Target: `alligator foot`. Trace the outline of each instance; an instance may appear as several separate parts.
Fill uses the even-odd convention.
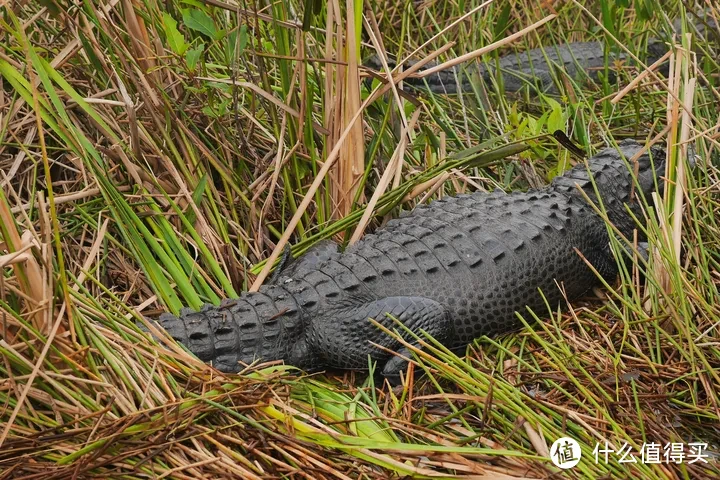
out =
[[[382,376],[387,379],[391,386],[397,386],[402,384],[401,372],[406,372],[409,364],[408,359],[412,358],[411,350],[406,347],[404,347],[398,351],[396,355],[390,358],[385,365],[382,371]]]
[[[389,353],[399,351],[407,358],[412,357],[397,337],[389,335],[369,319],[376,319],[379,325],[390,331],[396,330],[407,343],[418,345],[415,335],[422,337],[423,331],[442,343],[450,342],[454,335],[454,324],[447,311],[440,303],[426,297],[394,296],[377,299],[363,299],[359,297],[336,310],[330,315],[312,322],[313,330],[309,336],[318,340],[316,347],[325,358],[327,364],[343,369],[363,369],[367,367],[368,359],[378,362],[378,366],[383,368],[382,376],[395,377],[407,366],[407,361]]]

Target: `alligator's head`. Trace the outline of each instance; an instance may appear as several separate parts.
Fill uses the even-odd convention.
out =
[[[627,238],[632,238],[632,232],[637,226],[633,216],[640,220],[644,218],[642,211],[643,201],[652,206],[652,192],[663,195],[664,183],[663,177],[665,170],[665,152],[660,148],[652,148],[650,154],[646,152],[633,161],[637,153],[642,150],[642,146],[633,140],[624,140],[619,145],[619,151],[611,147],[600,152],[585,163],[581,163],[553,181],[553,188],[576,197],[581,197],[586,201],[585,195],[596,204],[599,195],[609,219]],[[589,181],[592,174],[593,181]],[[628,211],[629,206],[632,216]]]

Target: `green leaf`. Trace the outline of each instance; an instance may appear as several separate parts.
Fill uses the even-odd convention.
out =
[[[602,16],[601,16],[603,25],[611,35],[616,37],[615,21],[614,11],[613,7],[612,0],[601,0],[601,10]]]
[[[229,33],[226,38],[226,60],[229,64],[237,57],[241,56],[247,44],[248,39],[247,26],[243,24],[240,26],[239,30],[234,30]]]
[[[565,131],[565,124],[563,116],[563,110],[560,104],[555,100],[545,96],[545,100],[551,108],[551,111],[547,118],[547,127],[549,132],[554,132],[557,130]]]
[[[652,18],[654,11],[652,2],[647,0],[635,0],[634,6],[637,16],[639,20],[648,20]]]
[[[535,125],[534,132],[535,136],[543,133],[543,128],[546,126],[548,117],[551,112],[546,110],[540,118],[536,120]],[[532,121],[531,124],[532,126]]]
[[[56,18],[60,18],[62,13],[61,9],[54,0],[38,0],[38,2],[41,6],[45,7],[52,16]]]
[[[312,21],[314,16],[315,4],[315,0],[305,0],[304,5],[303,19],[302,30],[305,32],[309,32],[312,25]]]
[[[511,10],[511,6],[510,2],[504,3],[504,5],[499,15],[496,23],[494,29],[494,41],[500,40],[507,29],[509,25],[508,23],[510,15]]]
[[[516,138],[520,139],[523,138],[525,130],[527,129],[530,122],[530,118],[524,118],[517,128],[517,133]]]
[[[196,31],[213,39],[218,39],[219,32],[212,17],[200,10],[196,9],[182,9],[184,24],[190,29]],[[219,35],[223,35],[221,31]]]
[[[248,40],[247,25],[243,24],[240,28],[239,38],[239,42],[236,53],[238,56],[242,54],[246,45]]]
[[[177,28],[177,21],[167,13],[163,13],[163,29],[165,33],[168,45],[175,54],[183,55],[189,46],[186,42],[183,36]]]
[[[192,199],[195,205],[199,206],[202,200],[207,184],[207,174],[205,174],[200,180],[195,190],[192,194]],[[195,211],[191,208],[187,209],[186,217],[189,224],[193,224],[196,219]]]
[[[518,126],[520,121],[517,106],[517,102],[515,102],[510,106],[510,110],[508,114],[508,123],[512,126]]]
[[[228,107],[230,103],[231,99],[226,99],[214,105],[208,105],[202,108],[202,112],[207,115],[216,118],[221,118],[228,114]]]
[[[205,44],[201,43],[196,47],[188,50],[185,56],[185,58],[188,68],[193,71],[195,70],[198,62],[205,48]]]
[[[201,1],[195,0],[183,0],[179,3],[181,3],[185,5],[190,5],[196,7],[200,9],[205,9],[206,7]]]

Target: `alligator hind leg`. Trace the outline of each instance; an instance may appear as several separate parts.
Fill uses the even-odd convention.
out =
[[[411,344],[417,343],[415,338],[396,324],[395,318],[414,334],[422,337],[421,329],[443,344],[450,344],[454,335],[454,326],[449,314],[442,305],[435,301],[424,297],[404,296],[393,296],[375,300],[363,301],[359,299],[351,305],[344,304],[342,308],[334,309],[331,314],[318,318],[313,323],[313,337],[328,366],[344,369],[363,369],[367,367],[369,357],[383,367],[383,375],[387,377],[397,376],[408,364],[404,359],[394,356],[385,349],[398,352],[407,357],[411,354],[397,339],[389,335],[368,319],[374,319],[381,325],[390,331],[397,330],[401,336]]]
[[[339,245],[331,240],[321,240],[307,250],[305,254],[296,259],[293,258],[290,246],[286,244],[280,262],[267,282],[267,284],[278,284],[281,277],[291,277],[301,272],[315,269],[321,264],[337,255],[339,251]]]
[[[278,264],[268,279],[265,283],[269,285],[277,284],[278,279],[282,276],[283,272],[286,271],[290,263],[292,263],[293,259],[290,245],[286,244],[283,250],[282,255]]]

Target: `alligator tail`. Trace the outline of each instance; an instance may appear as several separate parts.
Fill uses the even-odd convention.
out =
[[[206,305],[199,311],[184,308],[178,317],[166,312],[159,317],[158,322],[174,339],[184,345],[203,362],[211,362],[214,367],[224,372],[237,372],[254,361],[271,361],[280,360],[296,365],[297,357],[308,357],[304,349],[304,318],[293,296],[280,286],[263,286],[259,292],[243,293],[239,298],[224,300],[220,306]],[[297,365],[310,369],[313,365]]]

